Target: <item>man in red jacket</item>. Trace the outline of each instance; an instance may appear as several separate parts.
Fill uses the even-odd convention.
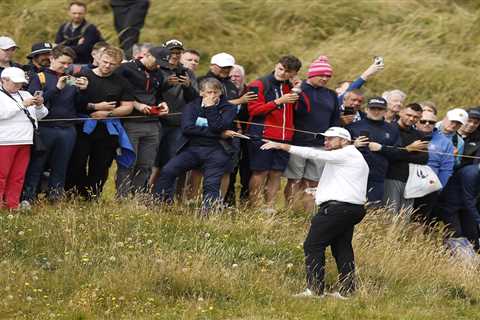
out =
[[[250,181],[250,201],[254,204],[259,201],[265,184],[265,198],[268,211],[274,212],[273,203],[280,186],[280,178],[288,163],[289,154],[281,150],[261,150],[262,138],[282,142],[288,142],[292,140],[293,134],[293,112],[294,106],[299,97],[297,93],[291,92],[293,85],[292,83],[301,67],[301,61],[294,56],[288,55],[280,58],[272,73],[254,81],[249,86],[249,90],[259,95],[258,99],[248,102],[248,111],[251,123],[246,131],[253,138],[249,146],[250,166],[252,173]]]

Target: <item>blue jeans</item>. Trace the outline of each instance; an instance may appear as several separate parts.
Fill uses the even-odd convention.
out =
[[[231,156],[226,153],[221,146],[216,147],[198,146],[187,147],[165,165],[162,170],[155,188],[155,194],[160,200],[169,202],[173,201],[175,180],[179,176],[189,170],[196,168],[201,168],[204,177],[203,182],[203,207],[209,207],[215,202],[220,200],[220,188],[221,180],[226,168],[231,164]]]
[[[42,153],[33,153],[28,167],[23,192],[23,200],[32,201],[36,198],[37,190],[43,173],[45,169],[50,168],[50,174],[48,182],[48,198],[51,200],[57,200],[63,195],[67,168],[76,140],[76,131],[74,127],[48,127],[47,126],[39,128],[41,138],[46,147],[47,151]]]

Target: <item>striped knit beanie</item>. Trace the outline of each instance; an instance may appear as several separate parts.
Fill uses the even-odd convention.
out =
[[[327,76],[331,77],[333,73],[333,70],[331,66],[328,62],[328,57],[326,56],[320,56],[315,60],[313,61],[308,70],[308,77],[323,76]]]

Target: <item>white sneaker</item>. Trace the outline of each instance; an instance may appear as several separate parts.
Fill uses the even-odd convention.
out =
[[[20,210],[25,210],[27,211],[32,209],[32,207],[29,201],[25,200],[24,200],[20,202],[19,207]]]
[[[293,297],[298,298],[322,298],[324,297],[323,293],[322,295],[318,295],[314,293],[314,292],[307,288],[303,292],[296,294],[294,294]]]
[[[336,299],[342,300],[346,300],[350,299],[346,297],[341,294],[340,292],[336,291],[337,292],[327,293],[325,294],[328,296],[330,296]]]

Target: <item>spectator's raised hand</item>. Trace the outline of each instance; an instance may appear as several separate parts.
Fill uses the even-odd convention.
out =
[[[240,97],[240,104],[248,103],[249,101],[253,101],[258,99],[258,95],[255,93],[250,91],[244,94],[244,95]]]
[[[56,89],[63,90],[65,88],[67,81],[70,76],[68,75],[63,75],[65,76],[60,76],[58,79],[56,87],[58,88]]]
[[[189,77],[187,76],[189,75],[183,75],[185,76],[181,76],[177,77],[178,81],[178,83],[185,87],[187,87],[191,85],[191,81]]]
[[[110,112],[108,111],[96,111],[92,113],[91,112],[90,116],[95,119],[105,119],[109,116]]]
[[[176,85],[177,85],[181,84],[180,79],[174,74],[169,76],[168,75],[167,80],[168,84],[173,86]]]
[[[340,121],[342,126],[346,126],[354,122],[355,115],[341,115],[340,117]]]
[[[369,138],[364,136],[360,136],[354,140],[354,146],[358,148],[365,147],[368,145],[369,145]]]
[[[80,90],[84,90],[87,89],[88,85],[88,79],[86,77],[82,76],[75,79],[75,86],[77,86]]]
[[[362,79],[366,80],[378,72],[384,69],[384,64],[376,64],[374,63],[368,67],[361,76]]]

